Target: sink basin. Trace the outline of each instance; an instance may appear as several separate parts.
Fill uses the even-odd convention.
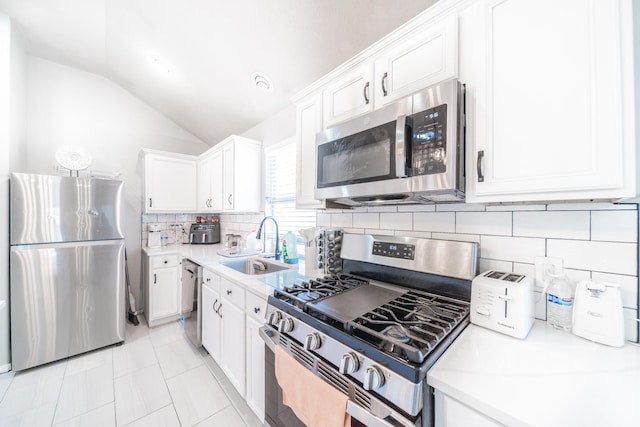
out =
[[[247,275],[262,275],[276,272],[284,270],[292,269],[295,265],[290,265],[275,261],[266,259],[262,257],[253,257],[253,258],[230,261],[221,263],[222,265]]]

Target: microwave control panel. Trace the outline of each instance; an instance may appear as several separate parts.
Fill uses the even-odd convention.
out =
[[[447,133],[446,129],[447,117],[447,105],[444,104],[412,115],[413,123],[412,150],[412,176],[437,174],[446,172],[446,147]]]
[[[409,244],[403,244],[383,242],[377,241],[373,243],[373,247],[372,254],[374,255],[412,260],[414,260],[415,252],[415,245]]]

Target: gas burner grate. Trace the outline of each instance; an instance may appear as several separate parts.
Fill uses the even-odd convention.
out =
[[[468,303],[419,291],[411,291],[347,323],[353,335],[389,354],[406,361],[421,363],[434,348],[461,322],[469,315],[469,307]]]
[[[302,310],[307,303],[317,302],[325,298],[333,296],[337,294],[369,283],[367,280],[346,274],[325,275],[323,278],[314,279],[296,284],[274,292],[274,297],[297,307]]]

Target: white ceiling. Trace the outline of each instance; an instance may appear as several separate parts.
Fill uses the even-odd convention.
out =
[[[101,75],[112,80],[212,146],[232,133],[241,133],[290,105],[290,97],[433,4],[436,0],[108,0],[0,0],[0,11],[8,15],[26,40],[29,54],[41,57]],[[273,90],[268,92],[257,91],[250,76],[257,71],[265,72],[273,81]],[[170,67],[170,73],[159,71],[153,60],[158,57]]]

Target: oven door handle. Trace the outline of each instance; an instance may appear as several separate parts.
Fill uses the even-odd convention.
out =
[[[395,425],[377,417],[368,411],[348,399],[347,404],[346,412],[353,417],[368,427],[394,427]]]
[[[406,169],[408,166],[408,155],[407,151],[411,149],[406,142],[406,134],[405,129],[407,122],[407,118],[405,115],[401,115],[396,118],[395,152],[395,161],[396,177],[400,178],[407,177]]]
[[[272,338],[273,332],[265,326],[261,326],[258,330],[260,338],[262,339],[270,350],[275,353],[276,343]]]

